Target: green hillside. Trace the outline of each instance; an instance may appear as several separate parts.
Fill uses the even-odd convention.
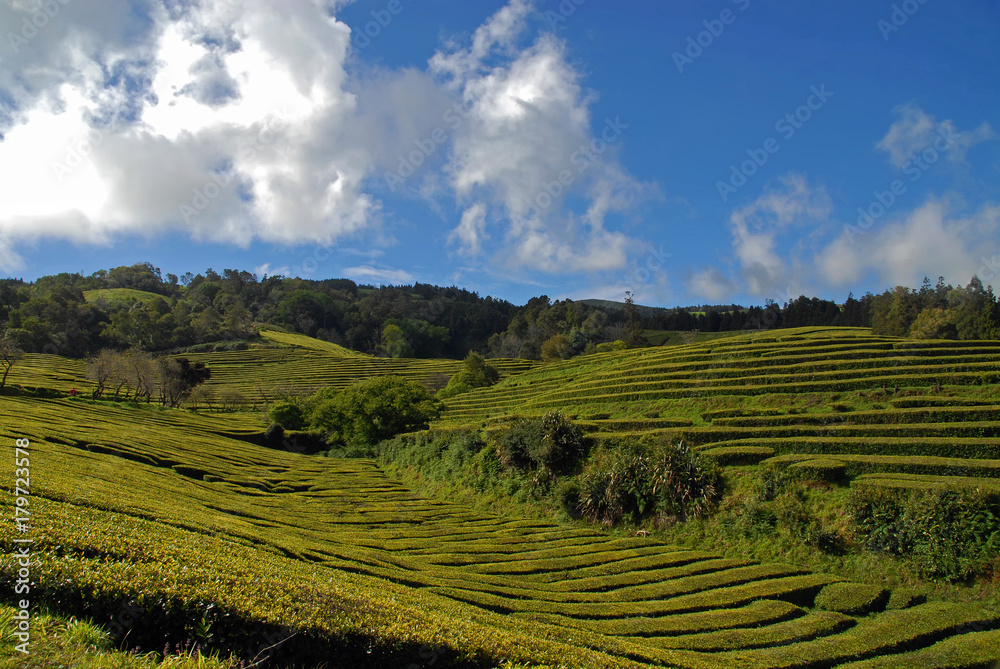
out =
[[[516,415],[538,415],[557,409],[576,417],[593,436],[604,440],[646,434],[665,434],[685,439],[704,452],[727,461],[793,464],[821,456],[842,462],[861,484],[923,487],[936,481],[912,475],[965,476],[971,486],[994,487],[993,479],[1000,470],[981,462],[1000,460],[1000,341],[916,341],[871,336],[869,330],[805,328],[755,334],[685,346],[597,354],[540,367],[494,386],[454,398],[435,427],[502,425]],[[948,485],[962,485],[964,480],[947,478]]]
[[[387,477],[369,461],[319,458],[259,448],[237,438],[251,428],[183,412],[116,408],[87,401],[0,399],[4,426],[6,439],[29,437],[32,441],[33,535],[40,556],[38,600],[102,621],[114,616],[125,601],[134,601],[139,610],[131,641],[155,646],[201,618],[213,633],[246,644],[254,634],[284,625],[301,640],[287,658],[308,662],[334,651],[344,667],[399,666],[425,646],[449,662],[498,663],[505,659],[591,667],[613,666],[748,667],[833,666],[889,654],[912,659],[934,655],[984,657],[1000,652],[1000,636],[983,631],[1000,625],[1000,614],[960,604],[930,603],[894,610],[852,616],[818,608],[817,602],[838,578],[809,572],[790,564],[757,564],[664,545],[647,539],[611,539],[594,530],[476,514],[457,504],[421,499]],[[958,632],[982,644],[976,653],[949,640]],[[16,533],[8,522],[0,538],[9,552]],[[15,578],[14,567],[6,562],[0,571],[7,587]]]
[[[82,291],[87,303],[96,303],[103,302],[112,308],[127,307],[137,302],[146,303],[158,299],[163,299],[170,303],[171,299],[159,294],[141,290],[126,288],[108,288],[104,289],[94,289]]]
[[[31,532],[37,557],[35,602],[110,626],[125,607],[135,619],[126,641],[149,650],[192,639],[250,658],[265,640],[295,639],[274,652],[276,661],[312,667],[502,666],[504,662],[567,667],[652,667],[775,669],[797,667],[986,667],[1000,658],[1000,614],[990,602],[950,601],[946,593],[928,599],[804,567],[792,557],[763,561],[644,537],[610,535],[592,526],[486,514],[459,503],[423,497],[389,476],[372,460],[317,457],[256,445],[266,424],[259,412],[216,413],[123,406],[80,398],[46,399],[0,396],[0,433],[10,445],[16,437],[31,439]],[[803,328],[668,347],[597,354],[549,364],[498,360],[504,378],[498,385],[452,398],[434,428],[498,428],[516,417],[563,410],[606,447],[638,435],[673,435],[745,476],[749,463],[837,469],[851,486],[1000,490],[1000,342],[912,341],[872,336],[869,330]],[[212,367],[214,388],[254,392],[255,385],[345,386],[355,379],[389,373],[417,379],[458,370],[459,361],[379,359],[341,351],[309,338],[268,332],[283,347],[192,355]],[[15,368],[11,382],[60,389],[86,383],[82,363],[38,354]],[[12,593],[17,566],[8,560],[0,565],[0,587]],[[2,524],[0,542],[10,555],[20,534],[10,522]],[[1,470],[13,481],[13,461],[7,457]],[[15,497],[5,489],[2,503],[11,509]]]

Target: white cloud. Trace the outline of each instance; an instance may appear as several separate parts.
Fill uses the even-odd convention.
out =
[[[346,276],[357,280],[361,282],[371,282],[377,284],[388,284],[399,285],[412,284],[415,280],[414,276],[404,270],[374,267],[370,265],[365,265],[346,268],[343,271]]]
[[[0,177],[14,195],[0,200],[0,238],[7,244],[0,259],[10,268],[18,263],[12,245],[42,237],[58,237],[78,242],[109,243],[122,233],[151,235],[169,229],[187,230],[194,238],[246,245],[254,239],[291,243],[327,243],[370,227],[378,218],[378,204],[361,189],[371,159],[351,141],[355,97],[343,89],[349,29],[308,0],[274,4],[261,1],[197,5],[173,15],[160,5],[146,7],[148,22],[114,19],[104,25],[71,13],[72,3],[21,50],[36,59],[19,63],[32,86],[23,86],[9,76],[0,77],[0,89],[14,98],[18,113],[5,124],[0,150]],[[135,30],[135,21],[143,28],[132,42],[114,32]],[[34,49],[48,48],[43,67]]]
[[[717,302],[721,300],[731,300],[739,291],[738,285],[718,268],[714,267],[709,267],[693,274],[686,280],[685,285],[688,295],[702,299]]]
[[[568,62],[564,43],[545,33],[521,52],[513,52],[513,45],[522,32],[530,3],[514,0],[476,31],[468,48],[455,47],[438,53],[430,60],[431,70],[459,95],[469,116],[455,129],[452,150],[446,170],[459,202],[471,202],[477,218],[463,221],[452,235],[465,253],[474,254],[481,248],[486,225],[473,229],[471,221],[505,222],[504,249],[497,257],[510,268],[527,268],[555,274],[623,268],[631,242],[623,233],[606,230],[606,215],[627,209],[651,190],[629,177],[613,158],[614,148],[628,128],[621,119],[602,120],[591,136],[590,106],[594,99],[580,85],[581,76]],[[583,199],[587,210],[578,214],[564,207],[568,192]],[[486,216],[480,216],[479,206],[487,207]]]
[[[790,174],[780,178],[777,186],[769,188],[754,202],[732,213],[730,220],[734,251],[747,292],[754,295],[771,294],[775,291],[788,291],[789,282],[798,283],[795,264],[785,260],[785,253],[779,249],[779,238],[791,229],[809,225],[815,226],[824,224],[832,212],[832,205],[824,189],[813,189],[801,175]]]
[[[347,77],[350,29],[330,14],[346,3],[311,0],[172,3],[111,0],[105,3],[69,2],[0,69],[0,96],[9,101],[0,117],[0,181],[6,188],[0,203],[0,271],[18,268],[17,246],[51,237],[83,244],[111,244],[127,235],[153,236],[171,231],[187,232],[192,238],[246,246],[255,240],[285,244],[334,244],[353,237],[385,242],[393,237],[382,229],[382,204],[371,191],[386,170],[392,170],[439,126],[449,127],[422,175],[406,188],[438,206],[441,199],[456,200],[462,216],[448,240],[472,257],[489,253],[514,268],[534,269],[556,274],[622,268],[635,242],[606,224],[608,215],[626,211],[651,191],[628,175],[614,159],[628,120],[591,120],[592,95],[581,87],[581,74],[568,63],[565,44],[548,33],[525,40],[532,2],[513,0],[480,26],[466,46],[449,45],[430,58],[427,71],[363,69],[358,77]],[[0,4],[0,25],[19,25],[35,5],[19,1]],[[444,112],[458,101],[469,113],[456,128],[449,125]],[[566,194],[572,192],[574,207],[566,207]]]
[[[1000,204],[986,204],[970,215],[963,216],[954,214],[948,201],[930,199],[918,208],[852,239],[846,232],[831,243],[818,255],[816,264],[823,278],[832,286],[849,286],[871,272],[886,286],[904,285],[914,286],[919,284],[923,276],[944,276],[951,281],[966,282],[983,265],[983,258],[991,258],[1000,251]]]
[[[265,276],[290,276],[290,269],[288,265],[274,268],[271,267],[270,263],[264,263],[254,268],[253,272],[258,278],[262,278]]]
[[[901,169],[917,155],[932,148],[938,153],[942,153],[954,162],[963,162],[969,148],[985,141],[996,139],[997,135],[987,123],[983,123],[972,131],[959,131],[952,120],[938,121],[913,102],[896,108],[894,112],[897,118],[890,127],[886,135],[876,144],[876,148],[886,153],[891,164]]]
[[[458,242],[460,246],[460,253],[476,255],[480,252],[486,234],[485,229],[486,224],[485,217],[488,209],[484,203],[478,202],[463,212],[460,224],[449,234],[449,242]]]

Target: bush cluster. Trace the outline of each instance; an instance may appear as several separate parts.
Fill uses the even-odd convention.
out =
[[[809,501],[810,487],[816,483],[812,476],[779,467],[765,465],[758,468],[751,486],[750,495],[721,519],[743,535],[750,537],[785,535],[829,554],[843,554],[846,549],[845,539],[835,530],[824,524],[812,511]]]
[[[661,440],[641,442],[606,453],[596,458],[580,479],[579,510],[583,515],[595,521],[612,524],[624,521],[635,523],[652,518],[660,522],[680,522],[705,515],[722,496],[723,485],[721,472],[712,460],[703,459],[687,444]]]
[[[358,454],[372,454],[375,445],[400,433],[426,428],[428,422],[439,414],[441,405],[420,383],[393,376],[379,376],[360,381],[342,390],[323,388],[304,401],[285,401],[274,404],[267,413],[273,425],[287,431],[297,431],[306,428],[325,435],[328,445],[341,447],[346,446]]]
[[[908,489],[893,489],[876,486],[861,486],[853,489],[849,498],[849,510],[859,540],[869,551],[886,553],[911,559],[920,572],[926,577],[960,581],[968,580],[985,571],[1000,552],[1000,497],[993,493],[939,489],[912,490]]]
[[[537,468],[547,470],[556,475],[568,474],[579,462],[586,452],[586,445],[579,427],[559,412],[551,412],[540,418],[526,418],[495,434],[494,439],[497,455],[505,469],[524,470]]]

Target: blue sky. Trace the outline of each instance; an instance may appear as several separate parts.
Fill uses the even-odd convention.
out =
[[[7,0],[0,9],[0,273],[27,278],[149,261],[167,273],[233,268],[310,278],[347,277],[361,282],[454,284],[521,303],[534,296],[620,299],[630,289],[644,305],[784,301],[804,293],[834,299],[939,276],[963,285],[974,274],[1000,287],[1000,5],[996,0],[802,3],[734,0],[664,2],[391,0],[255,2],[108,2]]]

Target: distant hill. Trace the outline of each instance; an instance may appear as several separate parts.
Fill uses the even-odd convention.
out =
[[[727,312],[745,310],[744,306],[728,304],[730,305],[702,305],[670,308],[635,305],[638,315],[644,318],[662,314],[682,312],[694,313],[704,313],[710,311]],[[612,312],[624,311],[624,302],[600,299],[585,299],[578,302]]]

